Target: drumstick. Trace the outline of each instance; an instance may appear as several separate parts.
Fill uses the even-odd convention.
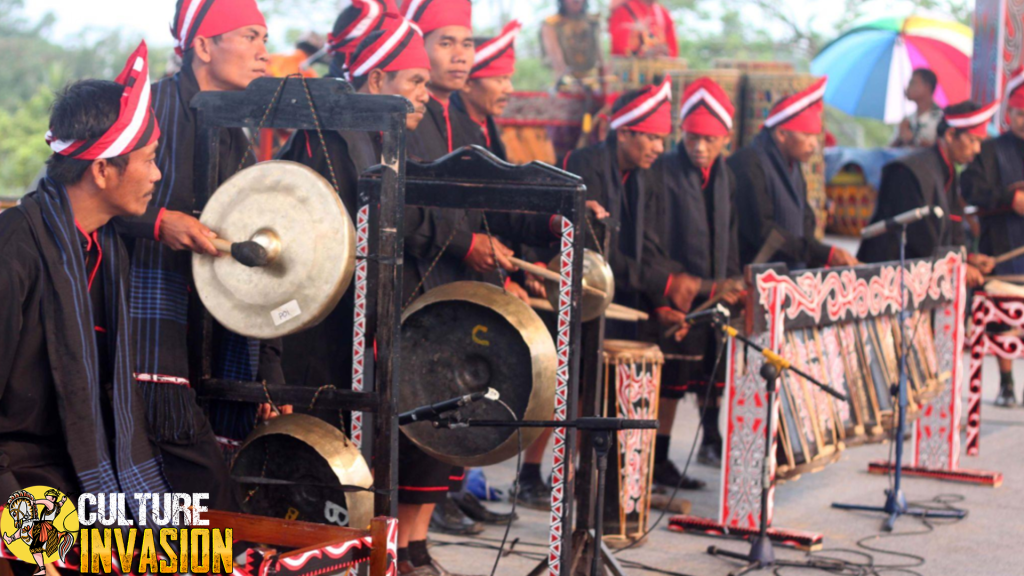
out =
[[[984,277],[984,280],[988,281],[991,280],[995,280],[1012,283],[1024,283],[1024,275],[1019,274],[1017,275],[989,275]]]
[[[255,267],[266,266],[269,262],[268,252],[265,247],[254,241],[248,241],[237,243],[233,243],[222,238],[212,238],[211,242],[219,252],[230,255],[240,263],[248,267]]]
[[[649,317],[646,313],[618,305],[614,305],[615,309],[610,306],[605,312],[606,318],[616,320],[634,322],[648,319]],[[551,312],[555,311],[549,301],[545,299],[530,297],[530,306],[535,309]]]
[[[1016,258],[1019,256],[1024,255],[1024,245],[1015,249],[1009,251],[997,256],[993,257],[994,264],[998,264]]]
[[[559,274],[551,271],[545,267],[530,263],[515,257],[508,258],[512,263],[526,271],[542,278],[556,282],[560,282],[561,278]],[[607,297],[606,292],[591,287],[584,283],[583,286],[584,292],[603,298]]]

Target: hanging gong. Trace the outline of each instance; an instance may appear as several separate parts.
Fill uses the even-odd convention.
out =
[[[352,222],[336,191],[322,176],[306,166],[288,161],[266,161],[242,170],[223,183],[208,201],[199,220],[222,238],[232,243],[259,244],[266,251],[265,265],[244,265],[233,256],[193,254],[192,265],[196,289],[205,307],[223,326],[239,334],[262,339],[284,336],[317,325],[337,304],[352,280],[355,263],[355,234]]]
[[[582,322],[588,322],[601,316],[612,302],[614,298],[615,288],[614,276],[611,267],[599,253],[586,248],[584,252],[583,269],[583,283],[604,293],[604,297],[583,291],[580,308]],[[545,282],[547,297],[555,311],[560,310],[559,293],[559,283],[550,280]],[[560,255],[549,261],[548,270],[561,273],[561,256]]]
[[[516,420],[549,419],[553,416],[557,358],[554,342],[544,323],[528,305],[495,285],[464,281],[442,285],[421,296],[404,312],[402,321],[399,407],[401,412],[491,388],[498,390],[501,400],[515,413]],[[484,466],[499,463],[519,453],[516,429],[475,427],[452,429],[436,429],[427,421],[401,427],[406,436],[427,453],[446,463],[463,466]],[[462,418],[512,420],[512,415],[501,403],[484,400],[459,408]],[[522,428],[521,446],[525,450],[542,431],[538,428]]]
[[[240,484],[244,495],[242,506],[244,513],[363,529],[367,529],[373,514],[373,492],[352,490],[372,487],[372,475],[359,449],[337,428],[315,417],[303,414],[290,414],[276,417],[257,427],[240,449],[232,465],[232,476]]]

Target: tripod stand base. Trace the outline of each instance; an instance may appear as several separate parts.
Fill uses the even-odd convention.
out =
[[[730,572],[728,576],[741,576],[748,573],[769,568],[791,567],[796,568],[815,568],[816,566],[810,562],[805,562],[782,560],[775,559],[770,540],[766,539],[763,543],[755,541],[749,553],[744,554],[722,549],[712,546],[707,549],[708,554],[742,561],[747,564],[735,572]]]
[[[833,503],[831,507],[846,510],[876,512],[887,514],[888,518],[883,524],[883,530],[890,532],[894,529],[896,521],[900,516],[907,515],[934,518],[962,518],[966,516],[966,510],[934,510],[908,507],[901,491],[887,491],[887,497],[885,505],[881,507],[853,504]]]
[[[975,484],[993,487],[998,487],[1002,484],[1003,476],[1001,472],[965,469],[948,470],[904,465],[901,469],[903,475],[909,476]],[[892,463],[888,461],[874,461],[869,463],[868,473],[887,475],[895,471]]]
[[[670,516],[668,529],[677,532],[701,533],[706,535],[751,540],[755,539],[759,532],[757,528],[726,526],[720,523],[701,517],[686,515]],[[823,547],[823,538],[822,534],[787,529],[769,528],[767,534],[771,542],[804,551],[817,551]]]

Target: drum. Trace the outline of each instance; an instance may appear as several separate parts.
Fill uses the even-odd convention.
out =
[[[819,78],[804,74],[780,73],[751,73],[746,76],[746,86],[744,94],[742,130],[743,134],[741,142],[746,145],[758,134],[772,106],[782,98],[807,88]],[[825,167],[823,154],[824,134],[821,134],[818,150],[809,162],[804,163],[803,171],[807,186],[807,200],[814,208],[817,219],[817,238],[824,236],[824,228],[827,220],[825,210]]]
[[[614,435],[605,492],[604,539],[610,546],[627,545],[642,537],[648,528],[656,430],[623,430]],[[605,390],[603,416],[631,419],[657,419],[661,372],[664,358],[658,346],[650,343],[615,340],[605,340],[603,354],[605,364],[604,381]]]

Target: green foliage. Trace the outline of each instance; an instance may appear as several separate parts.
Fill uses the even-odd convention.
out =
[[[0,196],[6,197],[21,196],[39,173],[49,155],[49,148],[43,139],[48,127],[49,109],[53,99],[53,92],[43,85],[37,92],[14,111],[0,110],[0,132],[3,136],[0,140]]]

